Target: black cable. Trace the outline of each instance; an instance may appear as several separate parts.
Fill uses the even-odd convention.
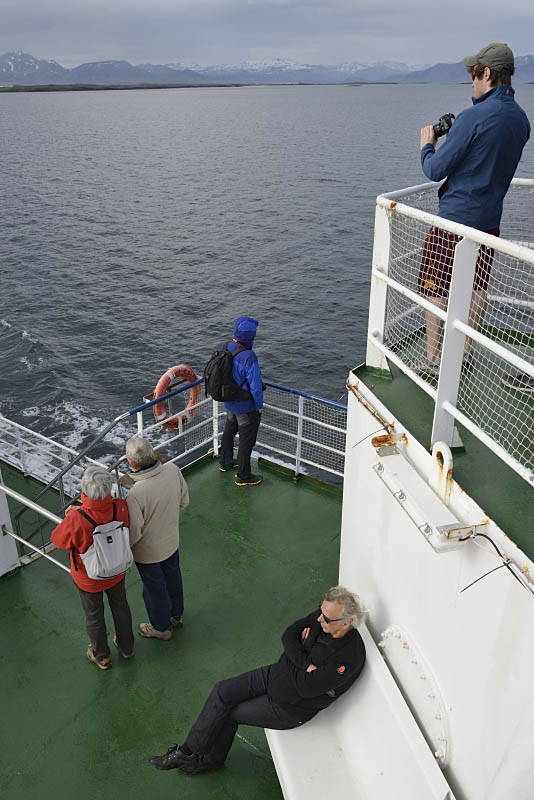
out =
[[[459,592],[462,593],[466,590],[471,587],[479,581],[486,577],[492,573],[502,568],[508,566],[504,563],[503,563],[489,571],[475,580]]]
[[[459,538],[459,541],[466,541],[471,538],[480,537],[484,538],[489,541],[503,562],[502,564],[486,573],[478,578],[462,590],[461,593],[472,586],[477,582],[503,566],[506,567],[511,574],[519,583],[522,587],[526,589],[532,594],[534,593],[526,583],[522,581],[520,577],[513,570],[510,565],[510,559],[503,554],[493,540],[487,534],[481,533],[475,533],[468,536]]]
[[[386,427],[382,426],[381,428],[365,436],[360,440],[353,445],[352,445],[351,449],[353,449],[364,441],[370,437],[380,433],[380,431],[385,430],[387,431]]]

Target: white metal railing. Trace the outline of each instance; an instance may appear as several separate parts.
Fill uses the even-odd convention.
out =
[[[41,480],[47,481],[53,478],[76,454],[75,450],[25,427],[5,417],[0,414],[0,456],[2,460],[27,475],[31,475]],[[78,466],[68,474],[65,480],[64,491],[70,495],[74,492],[83,472],[82,468]]]
[[[428,183],[377,197],[367,358],[367,366],[388,371],[388,360],[404,372],[435,401],[432,442],[444,441],[451,446],[458,444],[454,424],[457,420],[527,481],[534,483],[534,418],[531,394],[506,386],[516,372],[534,378],[534,179],[515,179],[506,199],[500,238],[436,216],[438,184]],[[434,303],[422,294],[420,274],[425,246],[432,228],[457,236],[454,248],[452,278],[448,291]],[[441,328],[438,350],[439,374],[428,364],[426,346],[428,330]],[[476,271],[486,270],[487,290],[472,290]],[[439,270],[440,251],[434,250],[431,254]],[[471,308],[472,295],[477,301]]]
[[[115,472],[117,494],[123,493],[118,468],[125,459],[123,446],[118,453],[115,445],[106,445],[105,439],[110,430],[115,430],[114,442],[119,428],[124,442],[130,437],[140,433],[151,441],[156,450],[164,452],[168,461],[177,462],[184,466],[207,452],[218,454],[225,412],[224,406],[206,397],[187,408],[191,419],[185,424],[181,408],[165,420],[154,422],[153,407],[159,400],[149,401],[121,415],[104,427],[80,453],[0,416],[0,459],[45,483],[46,488],[58,487],[60,495],[60,514],[71,498],[79,496],[81,476],[88,462],[101,465]],[[296,475],[306,474],[343,476],[346,421],[346,406],[284,386],[267,382],[264,408],[255,453],[292,469]],[[51,547],[40,522],[34,533],[41,533],[42,545],[38,548],[21,536],[20,520],[27,509],[33,509],[37,514],[56,521],[60,518],[48,512],[41,515],[41,507],[30,500],[24,502],[19,498],[23,508],[14,518],[16,530],[12,535],[31,549],[45,554]],[[187,383],[164,396],[177,398],[191,387]],[[101,454],[98,460],[87,456],[96,446]],[[178,428],[166,429],[165,424],[177,420]],[[33,500],[38,500],[43,493],[42,488]],[[194,385],[203,383],[201,378]]]
[[[292,469],[297,475],[308,472],[307,467],[341,477],[343,476],[346,422],[346,406],[278,384],[267,382],[261,424],[256,445],[256,453]],[[154,445],[164,447],[168,453],[171,445],[181,442],[178,454],[169,459],[177,461],[209,447],[217,455],[224,424],[225,409],[223,405],[208,398],[201,400],[189,409],[196,414],[188,425],[180,424],[177,433],[173,433],[162,441],[156,441],[164,422],[146,424],[145,415],[151,410],[145,407],[137,411],[137,431],[150,438],[154,437]],[[182,410],[173,415],[180,420]]]
[[[53,522],[57,525],[61,522],[61,518],[44,508],[29,500],[19,493],[0,483],[0,490],[6,495],[19,502],[23,506],[31,509],[41,516],[42,516]],[[25,547],[30,549],[38,557],[43,557],[50,561],[65,571],[70,572],[69,568],[47,554],[45,547],[39,548],[29,542],[25,539],[11,531],[4,525],[2,525],[2,534],[9,535]]]

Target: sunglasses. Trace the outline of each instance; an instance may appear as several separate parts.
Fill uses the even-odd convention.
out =
[[[331,623],[341,621],[343,621],[347,618],[343,618],[331,619],[328,617],[321,611],[321,614],[326,624],[330,624]]]

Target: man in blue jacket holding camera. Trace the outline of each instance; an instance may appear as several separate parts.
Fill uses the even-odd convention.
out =
[[[491,43],[474,55],[464,58],[463,62],[472,79],[473,106],[459,114],[442,146],[437,151],[434,125],[421,128],[421,163],[424,174],[433,182],[447,178],[439,191],[439,216],[498,236],[504,200],[530,133],[530,126],[526,114],[515,101],[511,81],[515,66],[512,50],[505,43]],[[447,306],[455,248],[461,236],[433,227],[425,240],[417,290],[441,309]],[[481,246],[477,260],[469,324],[477,328],[483,320],[486,307],[486,296],[493,255],[493,249]],[[436,378],[439,368],[442,322],[435,316],[427,311],[427,340],[426,361],[418,371]]]
[[[263,386],[258,359],[252,348],[258,325],[258,322],[250,317],[244,316],[236,318],[233,330],[233,338],[226,347],[230,353],[239,352],[233,357],[232,378],[240,389],[239,397],[223,402],[228,413],[221,443],[220,462],[220,469],[225,472],[238,466],[235,481],[236,486],[248,486],[260,484],[263,479],[261,475],[252,473],[250,458],[257,436],[263,404]],[[239,431],[239,444],[236,464],[233,453],[234,438]]]

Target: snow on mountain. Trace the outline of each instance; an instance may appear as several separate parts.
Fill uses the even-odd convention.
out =
[[[180,63],[154,64],[147,63],[134,65],[124,60],[109,60],[84,63],[72,69],[66,69],[53,60],[39,59],[21,51],[6,53],[0,56],[0,84],[64,84],[68,83],[107,84],[181,83],[186,84],[214,83],[312,83],[381,82],[416,83],[459,83],[468,79],[463,64],[410,65],[390,61],[370,63],[354,62],[345,62],[337,64],[304,64],[285,59],[247,61],[236,64],[224,64],[204,65]],[[534,56],[517,56],[515,82],[520,83],[534,79]]]
[[[10,52],[0,55],[0,82],[19,83],[44,83],[61,81],[67,71],[60,65],[56,61],[37,59],[33,56],[22,51]]]

